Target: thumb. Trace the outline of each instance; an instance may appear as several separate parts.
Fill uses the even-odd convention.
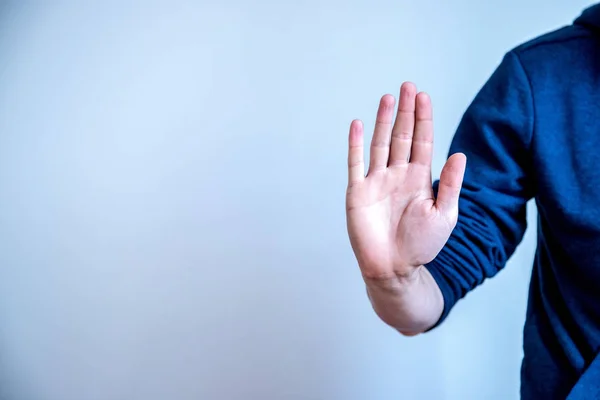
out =
[[[458,216],[458,202],[466,165],[466,156],[461,153],[455,153],[447,161],[442,170],[440,178],[438,193],[436,201],[436,206],[441,213],[454,222]]]

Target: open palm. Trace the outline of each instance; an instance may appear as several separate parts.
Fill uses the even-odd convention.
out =
[[[438,195],[435,199],[432,188],[431,167],[433,144],[433,128],[431,103],[428,95],[418,92],[412,83],[404,83],[401,88],[398,112],[394,123],[395,98],[390,95],[383,96],[379,106],[375,128],[370,149],[370,164],[366,177],[364,172],[363,125],[359,120],[353,121],[350,128],[348,165],[349,169],[346,203],[347,225],[351,244],[364,277],[370,279],[409,278],[420,266],[433,260],[445,244],[456,224],[458,215],[458,200],[467,158],[462,154],[456,154],[449,158],[441,173]]]

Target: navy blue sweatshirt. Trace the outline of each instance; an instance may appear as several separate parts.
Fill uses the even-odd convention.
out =
[[[534,39],[509,51],[465,112],[451,145],[450,153],[461,152],[467,154],[468,162],[460,200],[458,224],[445,247],[427,267],[440,287],[445,301],[444,311],[438,325],[444,320],[456,302],[487,278],[492,277],[502,269],[522,239],[526,226],[526,203],[534,198],[538,209],[538,241],[531,279],[526,320],[523,334],[524,354],[521,371],[521,399],[600,399],[600,3],[587,9],[572,24]]]

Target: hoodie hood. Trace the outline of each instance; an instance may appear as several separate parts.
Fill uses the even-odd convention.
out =
[[[583,26],[589,28],[589,29],[600,30],[600,3],[591,6],[585,9],[580,16],[575,19],[574,24]]]

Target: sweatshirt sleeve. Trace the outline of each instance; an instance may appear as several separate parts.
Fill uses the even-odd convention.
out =
[[[463,152],[467,157],[467,167],[460,196],[458,222],[445,246],[432,262],[426,266],[439,286],[444,297],[444,310],[435,328],[445,319],[455,304],[471,290],[502,269],[521,241],[526,229],[526,204],[533,196],[535,191],[531,176],[532,159],[529,150],[534,124],[534,108],[529,80],[517,54],[511,51],[505,55],[500,64],[473,100],[462,118],[451,144],[449,153]],[[433,184],[436,196],[439,180]]]

